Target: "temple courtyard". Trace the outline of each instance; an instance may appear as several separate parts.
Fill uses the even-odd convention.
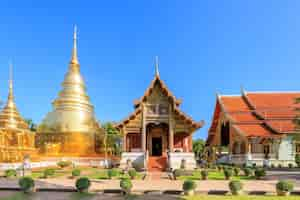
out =
[[[299,198],[300,188],[300,170],[295,170],[285,169],[267,170],[267,175],[260,180],[257,180],[253,177],[247,177],[242,173],[237,176],[233,176],[230,180],[240,180],[244,185],[244,195],[236,197],[230,195],[230,190],[228,186],[229,180],[225,180],[223,173],[215,169],[209,169],[209,173],[208,180],[201,180],[200,170],[196,170],[192,173],[188,175],[184,175],[178,176],[175,181],[168,172],[138,172],[135,179],[132,182],[133,186],[131,195],[124,196],[120,187],[120,179],[127,178],[128,174],[123,174],[121,170],[117,169],[113,177],[108,177],[108,170],[99,168],[87,167],[81,167],[81,176],[89,177],[91,181],[91,186],[88,193],[81,194],[76,191],[75,184],[76,178],[71,177],[72,168],[66,168],[64,169],[56,168],[55,173],[47,178],[43,177],[43,173],[45,169],[37,169],[33,170],[30,176],[35,179],[36,192],[27,194],[20,191],[18,183],[19,177],[12,177],[8,178],[3,175],[0,179],[0,200],[13,200],[26,199],[30,200],[45,199],[53,199],[57,200],[64,199],[116,199],[162,199],[186,199],[190,200],[195,199],[203,200],[218,199],[254,199],[280,199],[281,197],[276,196],[276,184],[281,178],[292,180],[294,184],[294,193],[289,197],[283,197],[286,199],[295,199]],[[185,180],[194,180],[197,185],[194,196],[189,197],[183,196],[182,185]]]

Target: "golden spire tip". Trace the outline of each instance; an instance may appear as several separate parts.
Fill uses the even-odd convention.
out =
[[[158,56],[156,56],[155,59],[155,74],[158,78],[159,76],[159,63]]]
[[[74,25],[73,40],[73,46],[72,53],[71,64],[78,64],[79,62],[78,63],[77,50],[77,27],[78,26]]]

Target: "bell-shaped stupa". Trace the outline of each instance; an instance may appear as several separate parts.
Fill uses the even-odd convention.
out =
[[[23,160],[24,156],[29,155],[35,155],[35,133],[31,132],[25,120],[23,119],[18,110],[14,100],[13,87],[12,68],[12,64],[10,68],[9,91],[7,101],[0,113],[0,162],[18,162]]]
[[[85,83],[80,72],[80,66],[77,55],[77,36],[76,25],[74,31],[72,55],[68,71],[65,76],[64,80],[62,84],[62,89],[59,93],[57,98],[53,102],[53,111],[47,114],[38,129],[38,135],[37,144],[41,147],[41,151],[50,155],[68,155],[85,156],[93,154],[95,151],[95,136],[98,131],[99,133],[99,126],[95,118],[93,105],[91,103],[86,91]]]

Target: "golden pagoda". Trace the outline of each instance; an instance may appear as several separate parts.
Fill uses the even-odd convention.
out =
[[[13,88],[12,67],[11,65],[10,69],[9,90],[8,98],[6,103],[4,107],[0,113],[0,162],[18,162],[23,160],[24,156],[31,155],[36,155],[35,142],[35,133],[31,132],[28,125],[19,113],[14,100]]]
[[[62,89],[59,93],[57,98],[53,102],[53,111],[48,113],[38,128],[37,138],[36,143],[39,148],[41,153],[51,156],[89,156],[95,154],[95,145],[96,135],[99,131],[99,125],[94,116],[94,108],[87,94],[85,84],[82,76],[80,72],[80,66],[77,55],[77,36],[76,25],[74,31],[72,55],[68,71],[65,75],[62,85]]]

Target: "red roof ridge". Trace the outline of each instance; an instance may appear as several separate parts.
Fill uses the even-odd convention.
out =
[[[293,94],[300,93],[300,91],[245,91],[245,93],[250,94]]]

